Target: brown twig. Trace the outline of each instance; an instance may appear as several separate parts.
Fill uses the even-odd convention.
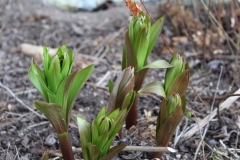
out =
[[[236,96],[240,96],[240,94],[229,94],[231,95],[227,95],[223,97],[222,96],[222,100],[220,100],[218,104],[217,109],[218,118],[221,124],[221,125],[225,125],[225,122],[222,118],[220,114],[220,103],[224,100],[230,97]]]
[[[209,109],[211,108],[202,100],[202,99],[198,94],[194,88],[191,84],[190,82],[189,84],[190,86],[200,101]]]
[[[165,39],[163,35],[161,34],[163,33],[160,34],[165,45],[172,56],[174,55],[171,51],[168,45],[167,44]]]
[[[199,150],[202,145],[202,141],[203,142],[209,127],[210,123],[210,116],[209,116],[207,120],[207,125],[204,130],[202,137],[197,148],[195,152],[194,159],[195,160],[196,160],[197,156]],[[213,112],[213,107],[215,102],[215,98],[217,94],[218,91],[221,78],[223,69],[222,65],[221,68],[221,69],[217,83],[216,90],[215,95],[214,93],[214,98],[212,102],[210,110],[210,114],[208,115],[211,115]],[[203,149],[204,151],[204,148]]]
[[[185,140],[190,138],[197,132],[207,124],[209,119],[211,120],[212,119],[217,115],[217,109],[216,109],[212,112],[213,113],[207,116],[203,119],[198,122],[198,124],[200,127],[200,128],[196,125],[193,127],[183,135],[182,140]],[[237,100],[240,96],[233,96],[235,97],[230,97],[226,99],[223,103],[221,103],[220,107],[220,111],[224,109],[229,108],[231,104]],[[236,94],[240,94],[240,89],[233,93]]]
[[[125,151],[133,151],[148,152],[168,152],[175,153],[178,151],[174,149],[169,147],[159,147],[143,146],[127,146],[122,150]],[[55,156],[60,157],[62,157],[62,154],[57,150],[48,150],[48,153]],[[77,148],[73,149],[73,152],[76,153],[82,152],[82,148]],[[40,150],[40,153],[42,153],[45,151]]]
[[[152,16],[147,9],[143,1],[144,0],[140,0],[143,6],[146,11],[146,12],[150,17],[153,22],[155,22],[154,18]],[[170,49],[166,42],[166,41],[163,35],[161,34],[163,33],[160,34],[165,45],[171,54],[172,56],[173,54]]]
[[[211,18],[212,21],[222,30],[226,37],[226,39],[230,40],[229,41],[236,49],[237,50],[239,51],[239,47],[238,46],[231,38],[226,32],[222,26],[220,23],[219,25],[219,23],[210,10],[209,14]],[[200,1],[202,4],[205,11],[208,11],[208,7],[207,6],[203,0],[200,0]]]
[[[41,118],[46,119],[46,117],[33,110],[32,108],[27,105],[14,94],[8,87],[4,85],[0,82],[0,87],[1,87],[9,92],[13,98],[15,98],[22,106],[26,108],[30,111],[36,115]]]
[[[220,103],[224,100],[230,97],[236,96],[240,96],[240,94],[231,94],[224,96],[219,96],[214,98],[219,100],[218,106],[217,104],[217,112],[218,118],[221,124],[221,125],[225,125],[225,123],[220,114]],[[211,100],[215,97],[202,97],[202,99],[207,99]]]
[[[141,3],[146,11],[146,12],[149,16],[154,23],[155,21],[154,19],[148,10],[147,9],[143,1],[144,0],[140,0],[141,2]]]
[[[207,31],[209,27],[209,22],[210,10],[210,6],[211,0],[210,0],[208,6],[207,14],[207,18],[206,27],[204,29],[203,44],[203,54],[205,57],[206,53],[205,55],[206,51],[206,39]]]

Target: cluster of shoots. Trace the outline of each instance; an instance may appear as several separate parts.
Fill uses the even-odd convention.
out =
[[[189,80],[189,66],[179,54],[172,54],[172,58],[169,63],[164,60],[158,60],[149,64],[147,60],[156,43],[163,26],[164,17],[159,18],[156,22],[152,24],[149,15],[144,13],[141,9],[138,13],[133,15],[125,34],[122,59],[122,72],[115,82],[109,81],[108,85],[110,94],[109,103],[103,107],[91,124],[81,116],[77,116],[77,121],[80,135],[80,139],[84,160],[109,160],[118,154],[128,144],[122,144],[111,147],[112,143],[117,133],[121,136],[121,130],[125,120],[127,129],[137,124],[137,103],[139,94],[147,92],[157,94],[163,97],[156,124],[156,146],[166,147],[171,139],[177,126],[180,122],[186,111],[186,101],[185,94]],[[55,56],[51,57],[46,47],[43,47],[44,54],[43,57],[43,70],[41,70],[33,60],[28,74],[30,80],[42,96],[43,101],[33,101],[36,108],[44,114],[51,123],[57,134],[59,139],[61,152],[64,160],[74,160],[71,144],[69,137],[68,130],[71,112],[76,98],[80,90],[89,77],[92,71],[94,66],[91,65],[79,71],[72,72],[74,57],[72,50],[67,51],[66,45],[62,45],[58,50]],[[159,81],[152,82],[142,87],[143,82],[149,69],[166,69],[164,85]],[[163,152],[156,152],[152,154],[152,158],[161,158]],[[134,5],[129,0],[127,5],[131,7],[130,9],[134,10]],[[42,159],[49,159],[46,153]]]

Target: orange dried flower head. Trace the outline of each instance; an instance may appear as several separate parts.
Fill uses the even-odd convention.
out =
[[[141,13],[143,10],[139,7],[143,4],[136,4],[136,2],[132,2],[132,0],[125,0],[126,4],[126,5],[130,10],[132,13],[132,15],[136,16],[140,15],[138,14]]]

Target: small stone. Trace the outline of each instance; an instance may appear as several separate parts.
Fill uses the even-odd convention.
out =
[[[212,139],[208,141],[208,143],[211,147],[215,147],[213,146],[217,145],[218,142],[214,139]]]
[[[128,140],[125,138],[123,138],[120,140],[121,144],[127,144]]]
[[[24,133],[20,132],[19,131],[18,137],[23,137],[24,135]]]
[[[45,143],[44,144],[49,146],[53,146],[56,142],[56,140],[53,134],[50,134],[50,136],[49,134],[45,140]]]
[[[1,130],[0,135],[4,135],[8,132],[5,131],[2,131]]]

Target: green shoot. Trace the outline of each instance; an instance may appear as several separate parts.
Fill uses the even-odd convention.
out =
[[[143,12],[138,15],[133,16],[129,24],[128,29],[125,34],[125,41],[123,50],[122,63],[122,70],[130,66],[134,67],[135,71],[134,74],[135,76],[134,89],[137,93],[141,89],[144,79],[149,69],[154,68],[160,69],[164,69],[172,67],[170,64],[163,60],[158,60],[147,65],[147,60],[156,43],[163,26],[164,17],[159,18],[152,26],[149,16]],[[126,128],[128,129],[132,126],[137,124],[137,97],[127,117],[126,122]]]
[[[66,51],[66,44],[59,48],[55,56],[52,58],[49,53],[46,47],[43,48],[44,53],[43,58],[43,64],[44,70],[42,71],[33,60],[30,68],[28,74],[29,78],[32,83],[41,94],[45,102],[34,101],[34,106],[46,116],[53,126],[58,135],[60,141],[60,145],[63,155],[64,159],[74,159],[72,151],[71,145],[68,134],[68,129],[70,118],[71,111],[75,100],[80,90],[86,81],[89,77],[93,69],[93,65],[88,66],[80,71],[76,71],[71,73],[74,58],[72,50]]]

